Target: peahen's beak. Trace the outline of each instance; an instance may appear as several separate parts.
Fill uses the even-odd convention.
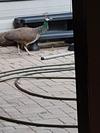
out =
[[[53,19],[53,18],[47,16],[45,19],[47,21],[49,21]]]
[[[45,15],[45,20],[48,21],[52,20],[52,18],[47,15]]]
[[[47,21],[51,20],[49,18],[45,18],[46,22]]]

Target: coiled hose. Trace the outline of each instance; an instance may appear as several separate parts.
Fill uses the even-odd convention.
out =
[[[22,69],[18,69],[9,71],[1,72],[0,75],[0,82],[4,82],[12,79],[16,79],[14,84],[17,88],[18,89],[23,92],[29,94],[29,95],[41,98],[49,99],[54,100],[67,100],[76,101],[76,98],[67,98],[57,97],[45,96],[43,95],[30,92],[21,87],[18,82],[21,78],[25,78],[42,79],[75,79],[75,77],[43,77],[35,76],[31,76],[29,75],[34,75],[44,73],[59,72],[64,71],[68,71],[75,70],[75,68],[71,66],[69,67],[67,66],[72,65],[74,65],[74,63],[70,63],[66,64],[52,65],[42,66],[30,67]],[[48,124],[36,123],[25,121],[15,119],[2,116],[0,116],[0,119],[3,120],[14,123],[19,124],[32,126],[41,127],[59,128],[78,128],[78,126],[76,125],[68,125]]]

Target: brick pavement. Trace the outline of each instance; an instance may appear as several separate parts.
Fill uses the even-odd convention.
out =
[[[27,121],[32,122],[48,123],[55,124],[77,124],[77,115],[76,102],[72,101],[69,101],[71,102],[66,101],[48,100],[30,96],[24,93],[19,91],[13,84],[14,80],[10,81],[8,81],[1,83],[0,84],[0,115]],[[15,47],[0,47],[0,72],[21,68],[31,67],[32,66],[47,65],[54,64],[69,63],[74,62],[74,56],[62,57],[54,59],[41,61],[40,58],[43,55],[47,55],[65,53],[63,52],[72,53],[68,51],[66,47],[62,48],[42,49],[38,51],[33,51],[33,56],[28,56],[26,52],[22,51],[22,55],[18,55],[17,52],[17,48]],[[68,80],[64,79],[59,80],[55,79],[47,80],[39,80],[25,79],[21,79],[20,82],[21,86],[22,86],[30,91],[40,94],[52,96],[71,97],[76,97],[75,82],[74,80]],[[51,128],[37,127],[25,126],[7,122],[0,120],[0,133],[23,133],[21,132],[28,133],[78,133],[77,129],[66,129],[68,128],[63,129]],[[59,72],[47,74],[41,74],[42,76],[45,75],[51,76],[55,74],[55,76],[75,76],[75,72],[74,71],[71,71],[67,72]]]

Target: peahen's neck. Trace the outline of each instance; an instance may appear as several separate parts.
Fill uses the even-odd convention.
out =
[[[48,21],[44,20],[44,21],[43,25],[39,27],[38,32],[41,34],[45,32],[49,29]]]

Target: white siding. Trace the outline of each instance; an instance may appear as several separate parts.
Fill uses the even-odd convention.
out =
[[[70,8],[72,7],[71,4],[71,0],[35,0],[31,1],[24,1],[8,2],[1,2],[0,5],[0,31],[3,31],[8,30],[12,28],[13,28],[12,22],[15,17],[24,16],[39,15],[44,13],[47,12],[48,14],[55,13],[69,12],[73,9]]]

